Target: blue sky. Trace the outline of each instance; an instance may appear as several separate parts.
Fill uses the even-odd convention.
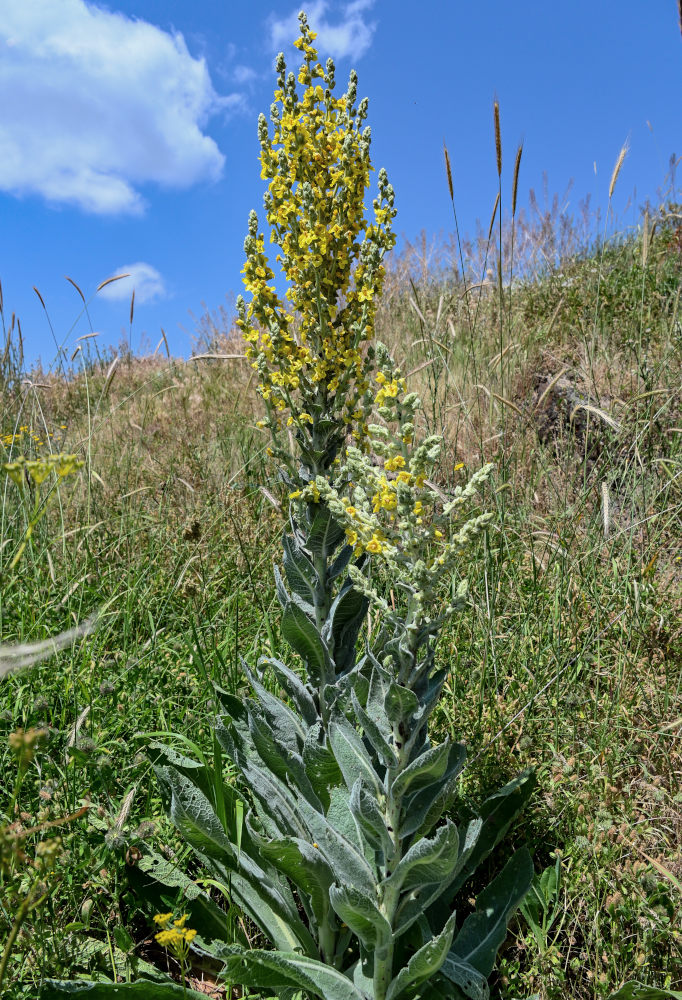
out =
[[[0,269],[6,315],[16,312],[21,320],[27,358],[50,364],[57,351],[34,286],[42,292],[58,340],[70,351],[90,328],[76,291],[63,277],[69,275],[90,299],[100,281],[134,265],[136,300],[131,346],[156,345],[164,328],[173,354],[187,356],[203,304],[214,310],[239,291],[243,240],[249,208],[261,209],[263,189],[258,166],[257,115],[269,109],[275,80],[273,61],[280,48],[291,54],[299,6],[280,0],[112,0],[107,4],[77,0],[0,0],[0,215],[2,222]],[[540,194],[546,170],[550,193],[563,193],[572,179],[568,213],[590,192],[595,203],[605,204],[614,163],[625,140],[629,146],[613,205],[621,225],[637,221],[637,207],[663,185],[671,154],[682,154],[679,90],[682,48],[676,0],[576,0],[564,5],[541,0],[420,0],[312,0],[306,7],[322,57],[335,57],[340,93],[353,66],[359,73],[359,96],[369,96],[374,166],[385,166],[396,191],[398,235],[412,241],[423,229],[434,235],[453,228],[441,147],[445,139],[451,156],[460,229],[473,232],[477,218],[488,222],[497,188],[492,121],[492,100],[500,100],[505,184],[509,190],[516,146],[524,139],[519,201],[523,205],[532,186]],[[101,344],[117,344],[128,332],[131,284],[118,281],[89,302],[90,317]]]

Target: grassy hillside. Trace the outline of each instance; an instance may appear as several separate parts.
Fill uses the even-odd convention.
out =
[[[580,252],[529,226],[518,226],[519,266],[500,288],[494,239],[468,248],[469,260],[416,245],[392,262],[377,329],[423,399],[423,429],[446,434],[439,486],[445,490],[488,460],[498,467],[484,501],[498,516],[468,568],[473,608],[445,630],[438,654],[451,671],[437,726],[470,748],[463,793],[475,800],[531,763],[540,777],[534,805],[491,861],[492,871],[514,842],[529,841],[538,874],[548,869],[546,901],[515,919],[502,953],[497,987],[500,997],[606,997],[628,979],[682,989],[682,746],[682,318],[682,232],[679,206],[668,205],[632,233]],[[37,497],[3,480],[0,564],[1,643],[32,643],[100,613],[97,631],[57,657],[0,681],[0,756],[4,775],[0,943],[20,924],[7,969],[8,996],[34,997],[42,977],[97,969],[126,976],[138,961],[165,961],[152,942],[150,911],[128,883],[142,838],[182,865],[187,857],[163,811],[144,750],[155,734],[194,744],[209,756],[212,681],[238,693],[243,688],[239,660],[280,644],[271,563],[278,553],[283,494],[257,428],[258,402],[236,333],[224,311],[202,321],[196,359],[100,356],[88,340],[66,373],[33,372],[22,382],[18,329],[8,322],[0,379],[3,441],[8,458],[71,450],[86,460],[81,476],[60,482],[19,564],[11,568]],[[35,844],[58,835],[48,868],[36,859]],[[37,879],[45,888],[39,906],[21,906]],[[33,729],[43,733],[34,748],[16,733]]]

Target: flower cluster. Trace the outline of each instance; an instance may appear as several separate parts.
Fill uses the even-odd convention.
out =
[[[27,474],[36,485],[41,485],[54,470],[59,480],[69,476],[84,466],[84,461],[73,454],[57,453],[40,459],[28,460],[22,455],[12,462],[3,463],[1,469],[22,489]]]
[[[446,497],[428,478],[440,460],[442,439],[434,435],[414,445],[415,414],[421,405],[417,394],[405,392],[405,381],[382,345],[378,345],[377,412],[385,421],[383,425],[371,424],[368,429],[372,457],[351,446],[333,484],[320,477],[301,492],[301,500],[316,503],[313,493],[328,506],[337,521],[344,526],[349,544],[353,545],[357,556],[365,552],[380,558],[397,588],[407,596],[413,620],[420,621],[437,602],[445,583],[450,583],[459,555],[491,520],[492,514],[483,514],[453,525],[453,521],[490,476],[493,466],[489,464],[474,474],[466,485],[458,486]],[[372,586],[365,573],[350,565],[349,571],[356,587],[387,612],[389,607]],[[450,614],[462,602],[463,590],[449,602],[443,613]]]
[[[163,929],[154,936],[157,943],[170,951],[180,961],[185,961],[190,945],[198,932],[185,926],[189,914],[183,914],[180,918],[173,920],[173,913],[156,914],[153,921]]]
[[[45,435],[38,435],[31,431],[28,425],[22,425],[16,431],[7,433],[0,435],[0,440],[5,449],[10,449],[15,445],[29,441],[36,448],[42,447],[45,443],[44,439]],[[50,438],[60,437],[60,432],[66,431],[66,425],[61,425],[56,432],[48,432],[46,436]]]
[[[247,344],[247,355],[259,377],[259,390],[266,403],[267,418],[261,425],[269,427],[279,452],[278,434],[285,426],[294,427],[305,463],[318,473],[341,442],[330,448],[329,437],[350,432],[363,439],[369,410],[375,310],[384,279],[383,256],[393,245],[394,192],[383,169],[378,173],[379,196],[373,201],[374,221],[371,225],[365,217],[364,199],[370,175],[370,129],[363,126],[369,105],[365,98],[356,107],[357,77],[352,72],[346,94],[334,97],[335,69],[331,58],[323,69],[312,43],[316,37],[301,14],[301,36],[295,43],[305,57],[297,76],[287,70],[282,53],[277,59],[278,83],[271,111],[272,135],[264,115],[259,118],[262,177],[270,182],[264,201],[270,236],[287,288],[283,298],[278,294],[255,211],[250,214],[243,281],[252,301],[238,300],[239,324]]]

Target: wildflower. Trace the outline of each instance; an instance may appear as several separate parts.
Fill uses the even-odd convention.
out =
[[[311,424],[327,438],[316,443],[315,450],[331,466],[343,442],[345,426],[361,443],[370,402],[365,397],[374,365],[373,352],[366,347],[373,338],[376,306],[384,281],[383,257],[393,246],[394,193],[384,170],[379,171],[373,224],[366,219],[365,196],[371,171],[369,129],[364,127],[368,102],[357,103],[357,76],[352,72],[346,94],[336,97],[333,61],[321,67],[305,15],[300,15],[301,34],[296,44],[304,59],[297,77],[304,89],[298,93],[293,74],[288,75],[283,55],[277,61],[278,79],[271,114],[272,130],[263,114],[257,127],[261,150],[261,175],[268,183],[264,207],[276,258],[288,287],[283,296],[278,293],[255,212],[251,212],[245,244],[244,284],[251,301],[238,297],[238,325],[246,342],[246,354],[259,378],[259,390],[270,416],[277,455],[289,462],[288,453],[277,441],[278,421],[273,414],[282,414],[287,426]],[[302,450],[304,464],[319,465]]]
[[[156,914],[153,921],[162,928],[155,936],[155,940],[163,947],[168,949],[182,964],[186,959],[190,945],[196,936],[197,930],[186,927],[188,914],[184,914],[173,921],[173,913]]]

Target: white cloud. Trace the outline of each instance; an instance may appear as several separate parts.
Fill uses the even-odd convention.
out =
[[[0,190],[19,196],[37,194],[52,202],[76,205],[84,211],[103,214],[140,213],[145,206],[139,188],[148,182],[168,187],[184,187],[220,176],[225,159],[213,139],[201,130],[212,113],[239,103],[239,96],[219,97],[213,88],[205,61],[191,56],[181,34],[170,34],[148,23],[77,0],[2,0],[0,26]]]
[[[365,15],[374,4],[374,0],[353,0],[342,5],[338,16],[331,16],[327,13],[329,6],[328,0],[315,0],[306,7],[309,23],[313,31],[317,32],[316,46],[321,52],[330,54],[338,60],[347,56],[358,60],[370,47],[376,25],[367,21]],[[274,51],[290,48],[299,34],[298,11],[297,7],[291,14],[278,20],[272,15],[269,20],[270,40]]]
[[[128,275],[106,285],[98,294],[103,298],[111,301],[130,300],[133,290],[135,291],[135,303],[140,304],[152,302],[165,297],[167,293],[162,276],[156,268],[146,262],[138,262],[133,264],[121,266],[114,271],[111,277],[118,275]]]

